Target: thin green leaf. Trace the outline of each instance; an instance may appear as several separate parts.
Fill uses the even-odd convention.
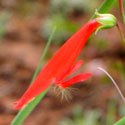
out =
[[[32,111],[40,101],[45,95],[49,89],[50,87],[47,89],[39,95],[36,97],[35,98],[35,99],[28,104],[22,109],[21,109],[15,118],[12,122],[11,124],[14,125],[18,125],[22,124],[22,123]],[[53,37],[56,30],[56,28],[54,28],[52,33],[49,39],[45,48],[39,64],[36,70],[35,71],[34,75],[31,81],[32,84],[33,81],[36,77],[40,70],[40,67],[43,61],[46,54],[51,43]]]
[[[49,47],[51,43],[51,42],[56,30],[56,28],[54,28],[50,37],[45,48],[42,56],[40,60],[40,62],[36,70],[35,71],[34,75],[31,82],[32,83],[34,79],[35,79],[38,74],[40,70],[40,68],[45,57],[47,53]]]
[[[98,7],[100,8],[96,10],[100,13],[106,13],[110,11],[115,4],[116,2],[116,0],[104,0],[104,1],[100,7]],[[95,14],[94,14],[91,19],[93,19],[97,16]]]
[[[35,98],[34,100],[33,100],[22,109],[20,110],[15,118],[12,123],[12,125],[21,125],[22,123],[29,115],[37,105],[40,101],[45,95],[48,91],[50,87],[47,89],[46,90],[36,97]]]

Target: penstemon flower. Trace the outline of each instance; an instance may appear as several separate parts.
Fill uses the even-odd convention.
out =
[[[85,44],[87,40],[92,33],[101,29],[108,28],[110,28],[116,25],[116,19],[113,15],[109,14],[98,14],[97,12],[97,18],[90,21],[83,26],[73,35],[67,41],[55,54],[48,63],[42,70],[38,75],[34,81],[27,90],[21,98],[20,100],[15,103],[17,105],[13,108],[15,109],[19,109],[21,108],[34,98],[34,97],[38,95],[48,88],[48,87],[54,83],[55,83],[55,85],[61,88],[66,88],[78,82],[87,80],[92,74],[90,73],[82,73],[69,79],[70,80],[65,81],[66,77],[79,68],[83,63],[83,61],[81,60],[76,61],[77,58]]]

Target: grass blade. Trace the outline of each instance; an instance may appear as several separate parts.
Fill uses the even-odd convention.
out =
[[[98,8],[100,9],[97,9],[99,13],[105,13],[109,12],[114,5],[115,5],[116,1],[117,0],[104,0],[104,1],[100,7]],[[91,19],[93,19],[97,16],[95,14],[94,14]]]
[[[25,107],[19,111],[17,115],[14,120],[13,120],[11,124],[14,125],[21,125],[22,123],[32,111],[44,96],[46,94],[50,87],[49,88],[39,95],[35,97],[35,99],[28,104],[25,106],[27,107]],[[49,39],[45,48],[42,56],[40,60],[40,62],[36,70],[35,71],[34,75],[31,81],[32,84],[33,81],[36,77],[40,70],[40,67],[43,61],[46,54],[51,43],[53,37],[56,30],[56,28],[54,28],[52,33]]]

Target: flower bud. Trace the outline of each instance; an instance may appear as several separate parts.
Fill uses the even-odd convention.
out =
[[[96,21],[100,23],[102,25],[96,30],[95,35],[99,30],[104,29],[112,28],[112,27],[116,26],[116,17],[114,15],[110,14],[101,14],[96,11],[96,15],[97,15]]]

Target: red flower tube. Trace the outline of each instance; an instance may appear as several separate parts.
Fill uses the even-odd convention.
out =
[[[100,15],[95,19],[90,21],[83,26],[73,35],[55,54],[48,63],[42,70],[31,85],[30,86],[21,98],[20,100],[15,103],[17,105],[13,108],[15,109],[19,109],[21,108],[30,101],[36,96],[43,92],[45,90],[53,83],[54,83],[61,88],[65,88],[77,82],[83,81],[88,79],[91,75],[91,73],[80,74],[66,81],[64,81],[67,76],[79,68],[83,63],[82,59],[76,62],[75,61],[76,59],[80,53],[86,42],[89,37],[94,31],[99,30],[106,27],[106,29],[108,24],[109,26],[109,21],[107,25],[107,21],[107,18],[106,18],[106,22],[103,20],[105,20],[105,14]],[[109,14],[106,14],[106,16],[108,17]],[[113,18],[115,17],[112,14]],[[112,24],[111,22],[110,20],[110,24]],[[111,20],[111,16],[110,18],[109,19]],[[111,25],[110,26],[111,28]]]

